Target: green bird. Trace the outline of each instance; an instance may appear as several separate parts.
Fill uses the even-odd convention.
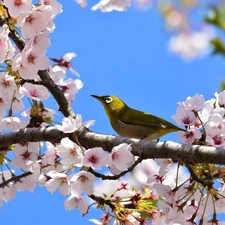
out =
[[[122,100],[115,96],[108,95],[102,96],[90,95],[97,99],[101,102],[110,121],[111,125],[116,132],[121,136],[146,140],[150,141],[158,139],[163,136],[169,133],[173,132],[182,131],[186,132],[186,131],[161,118],[151,114],[133,109],[126,105]]]

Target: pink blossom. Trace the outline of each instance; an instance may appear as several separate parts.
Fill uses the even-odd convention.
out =
[[[35,72],[33,71],[30,73],[25,66],[22,65],[22,54],[17,54],[14,59],[12,63],[12,71],[19,72],[20,77],[24,78],[22,79],[27,79],[40,80],[40,78],[37,73],[37,71]]]
[[[73,175],[70,180],[70,181],[74,183],[71,184],[71,194],[76,196],[80,196],[82,193],[83,192],[89,195],[93,194],[94,190],[94,183],[93,183],[95,179],[96,179],[94,175],[90,173],[85,171],[82,171],[77,174]]]
[[[55,125],[56,128],[64,132],[65,133],[72,133],[78,129],[82,126],[82,117],[79,113],[78,115],[77,113],[76,118],[70,117],[72,116],[66,117],[64,117],[62,121],[62,125]]]
[[[1,92],[0,95],[0,117],[3,117],[5,114],[5,110],[10,106],[11,100],[6,94],[6,96],[2,96]]]
[[[109,161],[109,155],[104,152],[102,148],[98,147],[94,147],[96,148],[89,149],[85,151],[84,156],[83,162],[84,166],[90,167],[94,169],[101,169],[102,166],[104,166],[108,165]]]
[[[13,17],[18,16],[22,13],[27,12],[31,9],[32,1],[33,0],[4,0],[4,3],[7,8],[8,8],[9,14]]]
[[[67,199],[66,200],[64,204],[66,210],[71,210],[75,208],[76,208],[83,214],[87,213],[88,209],[88,208],[87,204],[82,196],[76,196],[72,195]]]
[[[187,132],[180,131],[178,132],[178,136],[181,142],[183,142],[187,144],[192,144],[195,140],[196,138],[197,140],[201,138],[201,133],[197,130],[195,129],[193,129]]]
[[[13,183],[9,183],[8,185],[1,188],[0,189],[0,208],[2,203],[1,200],[5,200],[3,201],[7,202],[15,197],[16,192],[17,190],[15,186],[14,187]]]
[[[25,105],[24,107],[23,101],[18,99],[15,97],[12,104],[12,110],[14,113],[18,113],[19,112],[23,109],[24,109]]]
[[[104,225],[103,222],[99,221],[95,219],[89,219],[89,221],[95,223],[97,225]]]
[[[62,85],[60,84],[64,85],[64,81],[66,74],[66,69],[57,65],[52,65],[54,66],[50,66],[49,71],[49,73],[54,82],[58,85]]]
[[[9,130],[15,131],[19,129],[20,129],[20,119],[17,117],[10,116],[8,117],[3,118],[0,122],[0,130],[6,130],[11,129]]]
[[[212,30],[206,29],[200,31],[185,33],[181,33],[176,36],[172,37],[169,43],[169,49],[173,52],[177,54],[186,60],[190,60],[204,56],[209,52],[210,41],[213,35],[211,31]]]
[[[155,177],[155,174],[157,174],[159,169],[159,167],[153,159],[145,159],[147,160],[143,160],[142,163],[138,164],[135,168],[133,172],[135,179],[136,180],[142,185],[146,185],[149,177]]]
[[[46,142],[46,146],[47,150],[42,157],[42,163],[45,164],[54,164],[57,157],[56,148],[52,143],[48,142]]]
[[[28,170],[28,166],[30,162],[32,162],[37,161],[38,157],[39,150],[40,146],[39,142],[29,142],[28,144],[24,145],[16,144],[15,147],[14,152],[15,158],[11,161],[12,165],[16,168],[20,168],[26,171]]]
[[[134,156],[131,152],[132,149],[131,146],[125,143],[119,145],[114,147],[111,152],[111,165],[114,165],[118,170],[122,171],[127,169],[130,163],[131,164],[134,160]]]
[[[76,166],[81,166],[82,159],[83,157],[81,148],[75,143],[70,140],[70,139],[66,137],[67,138],[63,138],[60,143],[62,143],[56,147],[57,154],[62,158],[61,163],[64,165],[69,166],[73,164],[76,164]]]
[[[50,95],[49,94],[48,89],[41,85],[36,85],[29,83],[25,83],[24,85],[20,87],[20,93],[24,94],[25,95],[29,98],[31,98],[35,100],[42,100],[40,101],[48,99]]]
[[[38,71],[39,70],[43,70],[48,68],[50,62],[48,58],[48,57],[45,56],[45,49],[36,47],[31,47],[27,49],[25,49],[22,53],[22,57],[21,62],[22,66],[26,68],[28,72],[32,74],[36,74]]]
[[[35,36],[29,39],[29,40],[26,45],[26,48],[34,47],[37,48],[45,49],[49,47],[51,43],[50,40],[49,31],[45,30],[44,32],[41,32]]]
[[[225,108],[225,91],[220,92],[219,95],[216,91],[215,95],[218,102],[219,106]]]
[[[2,94],[9,95],[11,98],[13,95],[14,91],[16,91],[17,87],[13,76],[9,75],[6,73],[0,73],[0,87]]]
[[[68,53],[64,55],[61,59],[51,58],[51,60],[57,63],[57,65],[65,68],[70,70],[73,74],[79,77],[81,76],[72,68],[71,60],[73,60],[71,59],[77,56],[73,51],[72,53]]]
[[[51,179],[48,180],[45,184],[46,187],[48,191],[53,193],[54,192],[58,189],[59,189],[60,193],[64,196],[68,195],[70,191],[70,183],[66,174],[62,173],[59,173],[55,171],[51,171],[47,173],[47,177],[48,175]]]
[[[13,47],[11,42],[8,36],[9,32],[8,26],[4,24],[0,29],[0,63],[2,63],[6,60],[12,59],[12,56],[13,58],[15,52],[15,48]]]
[[[76,2],[83,8],[87,7],[87,3],[86,0],[75,0],[75,2]]]
[[[214,114],[213,114],[209,117],[208,121],[205,126],[206,136],[206,141],[210,144],[214,146],[225,146],[225,122],[223,118],[224,117],[217,113]]]
[[[49,28],[52,28],[52,18],[53,16],[52,11],[52,7],[42,5],[37,8],[33,8],[32,12],[25,13],[21,16],[19,18],[17,21],[18,24],[21,28],[22,33],[25,38],[29,39],[44,31]]]
[[[196,94],[196,95],[192,97],[188,97],[184,103],[183,103],[185,107],[189,110],[194,112],[198,112],[198,111],[202,110],[205,102],[204,97],[203,95]]]
[[[165,175],[169,170],[173,163],[174,162],[170,159],[155,159],[156,162],[159,166],[158,175],[161,177]]]
[[[56,15],[61,13],[62,11],[62,5],[58,2],[56,1],[58,0],[41,0],[41,2],[44,6],[45,5],[51,6],[53,15],[54,15],[53,17],[57,16]]]
[[[172,117],[177,123],[178,124],[182,126],[183,125],[188,126],[192,125],[199,124],[199,120],[198,119],[192,111],[190,111],[187,109],[182,105],[180,105],[177,109],[177,114],[172,116]]]
[[[60,84],[60,86],[65,96],[69,102],[70,103],[74,102],[75,100],[75,95],[83,86],[83,85],[82,81],[78,79],[74,80],[73,79],[69,79],[65,81],[62,81],[64,82]]]
[[[97,10],[101,10],[103,12],[110,12],[114,10],[119,11],[126,11],[129,6],[130,8],[131,2],[130,0],[101,0],[100,2],[95,5],[91,8],[93,11]]]

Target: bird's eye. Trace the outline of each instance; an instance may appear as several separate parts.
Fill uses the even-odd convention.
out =
[[[105,101],[107,102],[105,103],[109,103],[108,104],[112,102],[113,100],[113,98],[111,97],[107,97]]]

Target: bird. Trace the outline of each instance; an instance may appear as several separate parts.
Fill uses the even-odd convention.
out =
[[[117,133],[119,135],[124,137],[133,138],[139,139],[147,141],[159,140],[159,138],[169,133],[173,132],[182,131],[186,132],[186,130],[182,129],[167,121],[161,118],[151,114],[144,112],[131,108],[126,104],[119,98],[115,96],[107,95],[104,96],[90,95],[95,98],[101,102],[108,117],[112,127]]]

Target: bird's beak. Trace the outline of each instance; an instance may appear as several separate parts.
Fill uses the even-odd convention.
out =
[[[101,96],[94,95],[90,95],[93,97],[99,100],[100,102],[101,100]]]

